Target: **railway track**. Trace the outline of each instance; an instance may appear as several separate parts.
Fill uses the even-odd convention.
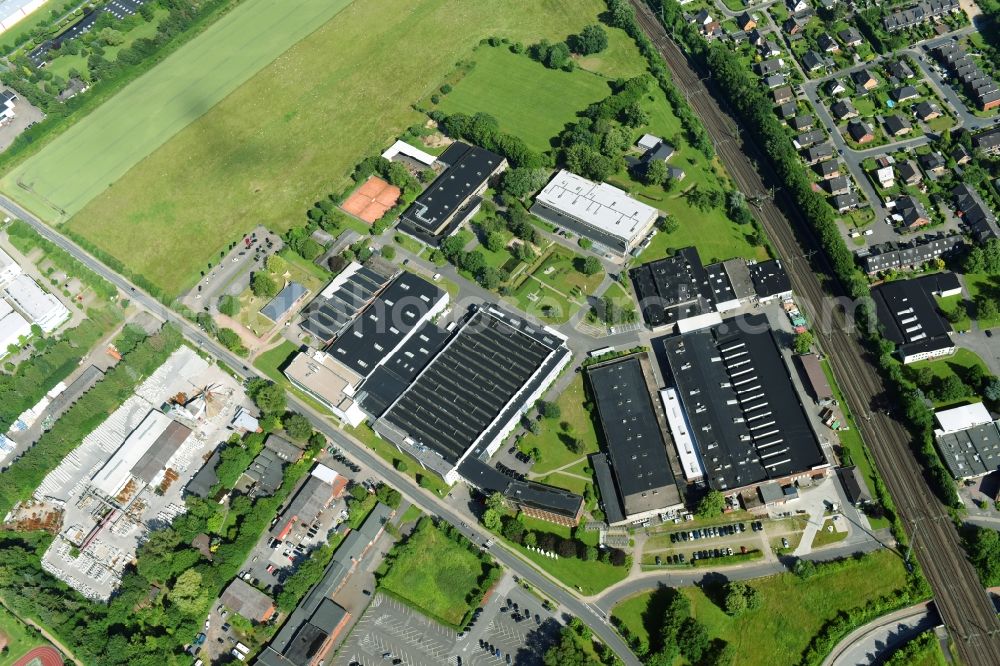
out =
[[[630,0],[635,8],[638,22],[667,62],[676,83],[703,122],[721,160],[741,191],[751,196],[762,195],[757,215],[786,267],[800,303],[813,322],[830,322],[814,331],[827,354],[863,436],[909,534],[913,550],[932,589],[937,607],[958,649],[961,661],[969,666],[990,666],[1000,663],[1000,622],[971,564],[966,560],[957,531],[944,507],[934,495],[910,449],[911,436],[902,424],[872,406],[886,391],[878,370],[859,341],[848,317],[836,310],[836,301],[827,297],[820,275],[830,276],[834,274],[810,227],[779,184],[773,200],[765,195],[770,189],[766,181],[776,181],[766,159],[752,139],[740,133],[738,124],[721,106],[695,68],[642,0]],[[836,297],[840,286],[832,278],[827,284]]]

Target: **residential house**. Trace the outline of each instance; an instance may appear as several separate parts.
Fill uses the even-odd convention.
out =
[[[826,179],[834,178],[840,175],[840,169],[838,160],[834,159],[829,159],[818,163],[813,166],[814,170],[821,178]]]
[[[868,92],[878,86],[878,80],[869,69],[862,69],[851,73],[851,78],[857,88]]]
[[[805,53],[802,57],[802,63],[803,67],[806,71],[811,72],[824,68],[827,64],[827,60],[817,52],[810,50]]]
[[[780,47],[777,42],[770,40],[766,40],[759,46],[759,50],[763,58],[773,58],[781,55],[782,52]]]
[[[806,0],[787,0],[787,5],[790,13],[797,14],[809,10],[810,6]]]
[[[702,9],[694,16],[693,22],[702,27],[703,28],[711,24],[714,20],[711,15],[706,9]]]
[[[987,154],[994,155],[1000,154],[1000,125],[989,130],[972,136],[972,145],[975,150],[980,150]]]
[[[951,190],[955,202],[956,214],[961,220],[962,225],[977,243],[982,243],[997,235],[997,228],[995,216],[974,188],[962,183]]]
[[[793,100],[794,98],[794,94],[790,86],[786,86],[779,88],[772,91],[772,96],[775,104],[780,105]]]
[[[832,96],[838,96],[848,91],[839,79],[831,79],[825,84],[827,93]]]
[[[756,28],[749,31],[747,35],[749,43],[753,46],[758,47],[765,43],[765,38],[763,34]]]
[[[865,144],[874,140],[875,136],[873,132],[866,123],[860,120],[854,119],[849,122],[847,126],[848,136],[854,141],[859,144]]]
[[[836,119],[841,120],[847,120],[855,118],[859,115],[850,99],[836,101],[831,107],[831,111]]]
[[[804,153],[804,158],[807,164],[812,165],[832,157],[834,153],[832,146],[828,143],[822,143],[808,148]]]
[[[831,199],[831,204],[837,212],[842,214],[859,206],[859,199],[855,193],[849,192],[850,193],[834,195]]]
[[[945,161],[941,154],[936,152],[932,152],[918,156],[918,161],[920,165],[927,174],[931,174],[939,176],[944,174],[946,165]]]
[[[921,182],[922,176],[916,164],[913,160],[908,160],[897,165],[897,173],[900,180],[907,185],[912,186]]]
[[[830,195],[836,195],[845,194],[850,191],[850,183],[846,176],[837,176],[837,177],[826,180],[825,183],[827,190]]]
[[[962,234],[947,235],[943,232],[935,235],[928,234],[904,243],[887,243],[873,246],[858,253],[859,262],[866,273],[870,275],[889,270],[917,268],[933,259],[955,255],[962,251],[965,246]]]
[[[892,166],[883,166],[885,167],[880,167],[875,170],[875,177],[881,187],[886,188],[892,187],[895,183],[895,173]]]
[[[915,74],[908,64],[902,60],[895,60],[886,65],[886,69],[890,75],[899,81],[907,80],[915,77]]]
[[[793,16],[784,21],[782,28],[789,37],[800,38],[804,29],[807,20],[801,17]]]
[[[845,46],[850,47],[858,47],[864,42],[860,31],[853,27],[849,27],[848,29],[842,30],[838,33],[838,36]]]
[[[906,29],[911,28],[950,12],[962,11],[958,0],[925,0],[907,8],[895,11],[883,18],[883,26],[889,32],[895,32]]]
[[[951,158],[955,160],[956,164],[963,165],[967,163],[971,160],[971,156],[962,144],[956,144],[953,148],[950,153]]]
[[[778,58],[773,58],[771,59],[762,61],[757,66],[758,73],[762,76],[767,76],[781,72],[784,68],[784,63],[782,59]]]
[[[645,152],[641,158],[642,162],[647,163],[657,161],[666,162],[675,152],[674,147],[664,141],[662,141],[653,148]]]
[[[883,124],[888,135],[896,137],[907,134],[912,130],[912,126],[909,120],[901,116],[893,114],[889,115],[884,118]]]
[[[904,85],[894,90],[892,93],[893,98],[899,103],[915,99],[919,96],[917,89],[911,85]]]
[[[942,115],[937,104],[926,101],[921,101],[914,106],[914,110],[916,117],[920,120],[925,122],[939,117]]]
[[[785,85],[787,80],[785,76],[779,73],[765,77],[763,80],[764,85],[769,89],[773,89]]]
[[[776,107],[778,115],[783,119],[787,120],[797,114],[797,103],[794,101],[789,101]]]
[[[818,39],[818,45],[821,50],[827,53],[834,53],[840,51],[840,47],[836,41],[828,34],[824,33]]]
[[[812,129],[814,125],[814,117],[810,114],[801,114],[794,117],[788,121],[789,126],[793,129],[799,132],[804,132]]]
[[[744,12],[736,17],[737,26],[745,32],[754,29],[757,25],[757,21],[751,16],[749,12]]]
[[[921,202],[913,196],[905,195],[895,199],[895,212],[902,217],[901,226],[910,231],[915,230],[930,224],[930,219]]]
[[[825,139],[825,136],[821,130],[814,130],[799,134],[795,139],[796,148],[800,150],[819,143]]]

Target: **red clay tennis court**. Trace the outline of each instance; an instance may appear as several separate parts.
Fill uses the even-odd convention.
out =
[[[381,218],[397,201],[401,193],[400,188],[391,185],[379,177],[371,176],[340,205],[344,211],[370,224]]]

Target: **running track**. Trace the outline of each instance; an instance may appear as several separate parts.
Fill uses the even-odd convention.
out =
[[[63,666],[63,660],[61,655],[55,648],[48,646],[44,646],[35,648],[31,650],[15,662],[14,666],[27,666],[30,664],[37,664],[41,666]]]

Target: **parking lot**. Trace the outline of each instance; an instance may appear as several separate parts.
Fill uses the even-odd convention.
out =
[[[553,614],[545,610],[538,598],[516,585],[510,577],[505,577],[484,604],[482,614],[463,635],[433,621],[391,597],[378,593],[338,652],[333,663],[340,665],[406,664],[413,666],[432,664],[490,665],[507,664],[541,664],[543,651],[557,639],[561,623]]]

